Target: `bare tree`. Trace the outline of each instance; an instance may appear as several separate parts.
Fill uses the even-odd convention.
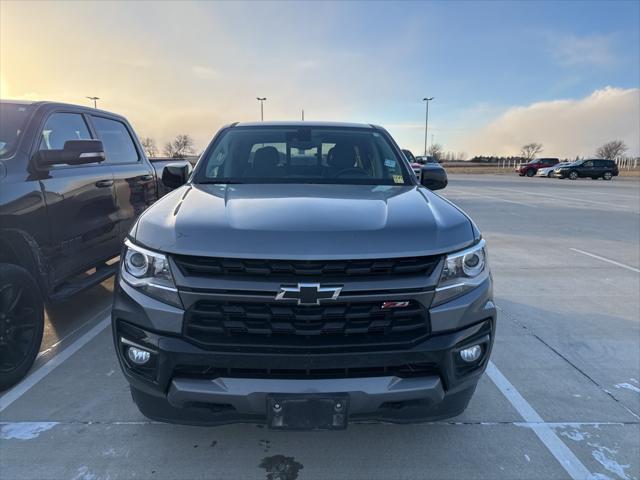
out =
[[[520,154],[523,160],[529,161],[535,158],[537,154],[543,151],[543,145],[540,143],[531,143],[522,146]]]
[[[604,159],[611,160],[615,160],[622,156],[628,149],[626,145],[623,141],[619,140],[614,140],[616,141],[611,141],[603,145],[596,150],[596,156]]]
[[[147,156],[148,157],[156,157],[158,153],[158,149],[156,143],[154,139],[149,137],[146,137],[142,138],[141,143],[145,152]]]
[[[443,150],[441,145],[436,143],[430,145],[427,152],[429,156],[430,156],[434,157],[436,161],[440,162],[443,156]]]
[[[175,158],[183,158],[193,153],[194,151],[194,142],[191,136],[187,134],[180,134],[171,142],[167,142],[164,147],[163,152],[165,156]]]

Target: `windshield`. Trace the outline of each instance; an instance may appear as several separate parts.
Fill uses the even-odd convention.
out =
[[[392,185],[412,185],[410,173],[383,134],[371,129],[316,127],[235,127],[224,132],[207,154],[196,175],[195,183],[306,183]]]
[[[25,125],[30,115],[33,110],[33,106],[24,104],[6,103],[2,102],[0,105],[0,159],[7,158],[11,156],[14,152],[21,134],[24,132]]]

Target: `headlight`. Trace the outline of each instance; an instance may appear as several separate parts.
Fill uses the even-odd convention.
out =
[[[487,262],[486,242],[482,239],[479,243],[465,250],[457,252],[447,255],[444,268],[441,275],[432,304],[433,307],[441,304],[467,292],[481,284],[489,276],[489,270]]]
[[[125,242],[125,249],[124,258],[121,263],[121,278],[129,285],[160,301],[182,308],[181,302],[170,269],[167,257],[163,254],[145,249],[134,244],[128,238]]]

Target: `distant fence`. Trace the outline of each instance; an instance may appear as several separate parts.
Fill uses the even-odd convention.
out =
[[[617,164],[620,170],[636,170],[640,168],[640,160],[638,157],[634,158],[629,157],[625,157],[616,160],[616,164]]]

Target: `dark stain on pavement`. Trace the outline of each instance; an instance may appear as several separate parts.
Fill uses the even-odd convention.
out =
[[[260,447],[262,448],[265,453],[266,453],[270,450],[271,446],[270,445],[270,441],[268,440],[261,439],[259,442]]]
[[[298,478],[299,471],[304,468],[302,464],[296,461],[293,457],[289,457],[282,455],[273,455],[275,456],[265,457],[258,466],[265,469],[267,474],[266,476],[266,480],[294,480]]]
[[[217,444],[218,442],[215,440],[213,440],[210,445],[211,448],[214,448]]]

